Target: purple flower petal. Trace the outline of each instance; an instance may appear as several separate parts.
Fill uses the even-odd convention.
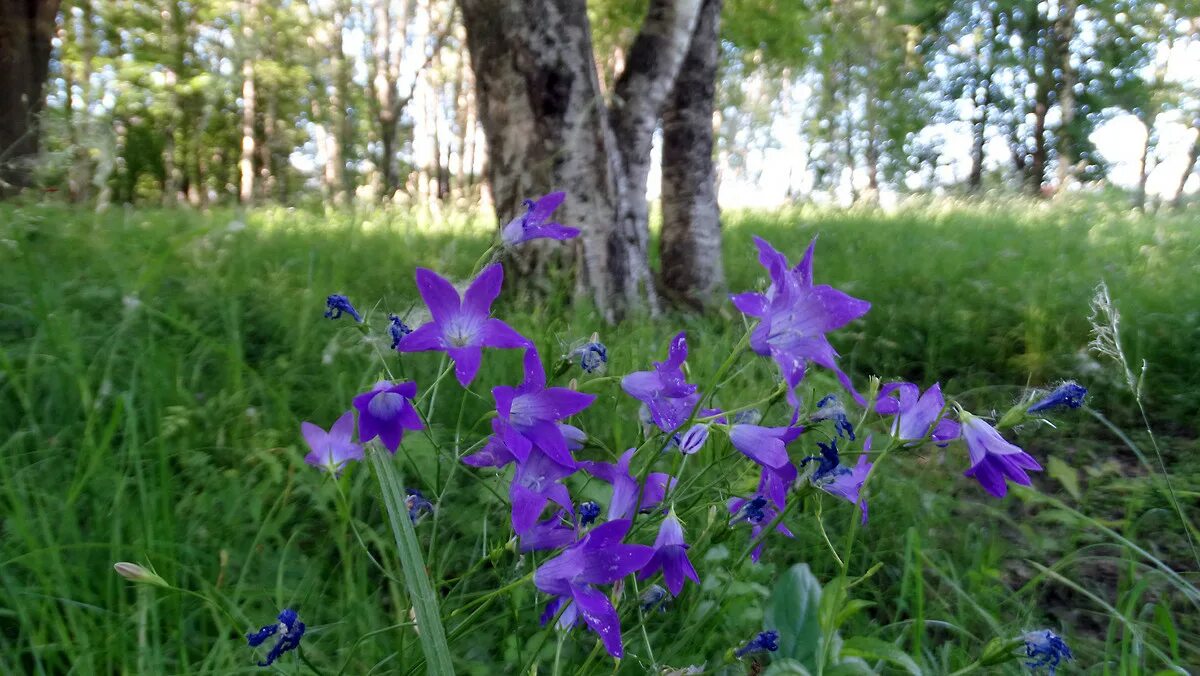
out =
[[[455,361],[455,377],[462,386],[467,389],[477,374],[482,360],[482,348],[476,345],[461,347],[450,347],[446,349],[447,354]]]
[[[606,595],[601,592],[579,584],[570,584],[570,591],[582,617],[589,628],[598,634],[610,655],[617,658],[623,657],[623,647],[620,624],[616,611]]]
[[[458,293],[450,282],[430,270],[423,268],[417,268],[415,273],[418,291],[427,305],[434,322],[440,325],[446,323],[459,313],[461,301]]]
[[[528,348],[533,346],[533,342],[523,336],[503,321],[493,318],[489,318],[484,322],[481,334],[480,345],[488,347],[505,349]]]
[[[502,264],[496,263],[485,268],[474,280],[465,292],[461,306],[461,312],[482,317],[490,316],[491,305],[501,290],[504,274]]]
[[[442,331],[436,323],[426,323],[407,335],[403,336],[397,344],[396,350],[403,353],[437,350],[445,350],[445,343]]]

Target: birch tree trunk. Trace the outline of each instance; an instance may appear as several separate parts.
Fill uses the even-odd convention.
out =
[[[1075,20],[1077,9],[1077,0],[1064,0],[1059,7],[1059,14],[1055,21],[1053,33],[1061,72],[1061,79],[1058,94],[1061,121],[1058,128],[1058,153],[1057,190],[1064,190],[1074,178],[1075,168],[1075,155],[1074,122],[1076,110],[1076,102],[1074,89],[1077,79],[1074,67],[1071,62],[1071,46],[1075,33]]]
[[[477,101],[488,148],[488,174],[499,220],[503,223],[522,212],[522,200],[556,190],[564,190],[570,196],[556,218],[583,230],[576,248],[578,264],[577,290],[589,296],[606,319],[615,320],[634,308],[658,309],[648,263],[645,189],[649,148],[655,122],[685,54],[701,0],[652,0],[626,67],[618,82],[611,110],[601,96],[585,0],[464,0],[461,4],[477,89]]]
[[[44,104],[43,88],[48,74],[51,45],[59,0],[6,0],[0,3],[0,195],[30,184],[32,176],[31,166],[37,157],[39,144],[38,119]]]
[[[704,0],[689,49],[663,113],[661,280],[666,293],[692,306],[704,306],[724,287],[719,213],[713,157],[714,142],[713,115],[719,47],[719,24],[723,0]]]
[[[1193,123],[1193,128],[1196,133],[1195,139],[1189,148],[1184,170],[1183,170],[1171,201],[1172,208],[1177,210],[1182,208],[1186,184],[1193,172],[1197,163],[1198,156],[1200,156],[1200,116]]]
[[[255,17],[255,0],[246,0],[243,6],[244,15],[241,33],[242,39],[242,129],[241,156],[239,162],[240,183],[239,188],[239,199],[242,204],[249,204],[254,198],[255,177],[254,167],[255,141],[255,81],[253,53],[253,25]]]

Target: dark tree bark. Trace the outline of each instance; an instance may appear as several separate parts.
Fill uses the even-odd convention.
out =
[[[4,0],[0,5],[0,196],[31,183],[31,167],[38,153],[38,119],[44,104],[44,84],[47,79],[52,36],[55,32],[55,20],[59,5],[59,0]]]
[[[1064,190],[1074,178],[1076,159],[1074,120],[1076,112],[1076,101],[1074,89],[1078,79],[1071,61],[1071,46],[1075,33],[1075,20],[1077,9],[1077,0],[1065,0],[1060,5],[1053,31],[1057,58],[1061,72],[1061,79],[1059,83],[1058,97],[1061,119],[1058,129],[1058,153],[1057,190]]]
[[[1193,123],[1193,128],[1196,132],[1196,138],[1189,148],[1185,166],[1175,190],[1171,203],[1174,209],[1180,209],[1183,205],[1185,187],[1188,180],[1194,171],[1200,151],[1200,116]]]
[[[704,0],[689,49],[663,113],[662,200],[663,220],[661,242],[662,285],[668,294],[694,306],[703,306],[724,288],[720,224],[713,156],[714,139],[713,114],[719,47],[719,24],[723,0]]]
[[[504,222],[521,212],[521,200],[561,188],[570,195],[558,219],[580,228],[578,289],[590,295],[600,311],[611,321],[636,307],[658,308],[646,254],[648,235],[644,195],[650,142],[656,120],[686,51],[701,0],[653,0],[626,67],[615,88],[615,99],[611,110],[601,96],[585,0],[463,0],[462,7],[477,88],[479,110],[489,150],[488,173],[499,219]]]

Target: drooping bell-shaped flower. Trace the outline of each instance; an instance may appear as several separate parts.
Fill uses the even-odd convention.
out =
[[[1028,486],[1031,482],[1026,470],[1041,471],[1042,467],[1034,458],[1018,447],[1005,440],[996,429],[982,419],[962,410],[959,415],[962,426],[962,437],[967,446],[972,465],[963,475],[976,479],[987,492],[996,497],[1004,497],[1008,490],[1006,480]]]
[[[681,332],[672,339],[666,362],[654,362],[654,370],[630,373],[622,379],[621,385],[626,393],[644,403],[654,424],[664,431],[675,430],[687,421],[700,398],[695,385],[687,383],[682,367],[688,353],[686,333]]]
[[[684,540],[684,532],[673,510],[663,521],[654,544],[654,554],[639,574],[639,579],[647,579],[661,569],[667,586],[673,596],[678,596],[683,586],[685,577],[692,580],[697,584],[701,584],[698,575],[687,554],[689,546]]]
[[[405,430],[423,430],[423,425],[411,401],[417,394],[417,384],[411,381],[398,383],[380,381],[370,391],[357,395],[353,400],[353,407],[359,411],[359,441],[365,443],[377,437],[384,446],[394,454],[401,443]]]

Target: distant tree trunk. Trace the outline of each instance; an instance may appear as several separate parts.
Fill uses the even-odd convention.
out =
[[[331,24],[329,28],[329,69],[327,90],[324,79],[317,78],[318,88],[328,96],[328,108],[325,114],[318,117],[327,121],[322,127],[321,150],[325,160],[323,170],[323,181],[328,198],[336,207],[347,203],[347,183],[345,173],[344,151],[347,140],[347,117],[345,107],[349,77],[346,71],[343,36],[347,12],[345,0],[334,2]],[[320,106],[314,101],[314,109]]]
[[[39,144],[38,119],[44,104],[43,88],[48,74],[51,45],[59,4],[58,0],[4,0],[0,5],[0,196],[30,184],[32,176],[31,166],[37,156]]]
[[[1061,119],[1058,129],[1058,155],[1057,190],[1064,190],[1074,178],[1075,156],[1074,122],[1076,110],[1076,103],[1074,89],[1077,79],[1074,67],[1071,62],[1071,43],[1074,37],[1077,0],[1063,0],[1060,4],[1058,17],[1056,18],[1053,31],[1061,76],[1058,93],[1058,101]]]
[[[719,212],[713,159],[714,141],[713,116],[719,47],[719,24],[723,0],[704,0],[688,52],[663,112],[661,275],[663,288],[682,301],[699,306],[706,304],[724,285]]]
[[[255,192],[254,156],[256,144],[255,139],[255,114],[256,97],[253,52],[253,23],[256,0],[245,0],[242,9],[244,14],[242,29],[242,102],[241,155],[239,163],[240,183],[239,196],[241,204],[248,204],[253,201]]]
[[[1193,123],[1193,128],[1197,136],[1189,148],[1184,170],[1181,175],[1173,196],[1171,203],[1174,209],[1180,209],[1183,205],[1184,191],[1187,182],[1194,170],[1197,163],[1198,156],[1200,156],[1200,116]]]
[[[1034,103],[1033,149],[1028,167],[1028,187],[1031,194],[1036,197],[1042,196],[1042,187],[1045,182],[1046,169],[1048,161],[1048,146],[1046,136],[1046,119],[1049,108],[1049,87],[1043,82],[1037,85],[1037,92]]]
[[[972,136],[971,168],[968,178],[968,190],[972,193],[977,193],[981,191],[982,185],[986,143],[986,136],[992,74],[990,67],[978,86],[981,91],[977,90],[975,100],[975,109],[972,122]]]
[[[1150,171],[1149,158],[1154,142],[1154,118],[1143,119],[1139,116],[1146,130],[1146,135],[1139,158],[1138,184],[1135,191],[1134,202],[1134,209],[1144,211],[1146,204],[1148,179]]]
[[[701,0],[652,0],[626,67],[616,84],[612,110],[605,105],[601,94],[584,0],[465,0],[461,3],[476,81],[478,103],[489,151],[488,173],[498,215],[503,222],[522,212],[521,201],[560,188],[570,195],[557,220],[582,228],[577,288],[590,296],[606,319],[613,320],[638,307],[658,308],[648,263],[645,190],[650,142],[657,118],[687,49]]]

